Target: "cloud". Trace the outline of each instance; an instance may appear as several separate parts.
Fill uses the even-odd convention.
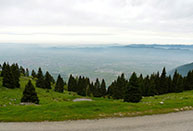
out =
[[[184,43],[189,43],[193,43],[192,39],[193,29],[193,0],[121,0],[53,0],[16,0],[18,1],[10,0],[0,0],[0,35],[25,35],[43,35],[41,34],[50,35],[70,35],[74,36],[79,35],[79,36],[84,35],[99,35],[107,36],[104,34],[112,34],[111,39],[117,35],[117,37],[125,40],[117,40],[113,38],[117,42],[123,41],[126,42],[144,42],[149,43],[151,36],[156,37],[148,32],[154,32],[158,38],[156,43],[165,43],[164,37],[165,37],[164,33],[168,35],[167,37],[173,38],[168,40],[169,43],[176,43],[180,41],[175,40],[176,37],[172,34],[178,33],[178,36],[184,36],[180,42]],[[139,32],[132,38],[129,37],[130,33],[127,32]],[[57,28],[53,34],[49,31],[57,25]],[[17,29],[22,28],[21,32],[12,29],[17,27]],[[66,30],[63,30],[62,31],[63,27],[70,27]],[[109,28],[113,29],[114,32],[109,32]],[[111,41],[103,38],[104,42]],[[142,31],[144,35],[139,35]],[[36,31],[32,30],[35,26]],[[101,30],[96,29],[98,26]],[[97,37],[92,41],[96,41]],[[48,29],[41,29],[45,27]],[[77,30],[73,29],[77,27]],[[132,39],[136,37],[136,40]],[[140,41],[138,39],[144,39]],[[188,37],[188,42],[187,41],[187,35]],[[156,40],[153,40],[154,43]],[[26,30],[31,29],[28,31]]]

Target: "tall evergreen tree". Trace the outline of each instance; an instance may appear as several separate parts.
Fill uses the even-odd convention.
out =
[[[44,86],[46,89],[51,89],[51,78],[49,72],[47,71],[45,75]]]
[[[28,68],[26,68],[25,75],[25,76],[29,77],[29,72]]]
[[[14,86],[17,88],[21,87],[20,86],[19,80],[20,76],[19,66],[16,64],[11,64],[13,65],[9,68],[11,68],[11,72],[13,76]]]
[[[20,74],[25,75],[25,70],[21,65],[20,68]]]
[[[28,83],[25,87],[25,89],[23,93],[23,97],[21,98],[21,102],[29,102],[37,104],[39,104],[39,100],[37,94],[33,85],[29,79],[29,82]]]
[[[176,70],[173,77],[172,86],[172,90],[173,88],[172,92],[182,92],[184,88],[183,87],[183,79],[181,75],[176,71],[178,70]]]
[[[63,93],[64,91],[64,86],[65,84],[62,77],[59,75],[58,76],[56,83],[55,90],[56,92],[60,92]]]
[[[101,87],[100,91],[102,93],[100,93],[102,97],[103,95],[103,98],[106,94],[106,84],[104,79],[102,79]]]
[[[95,90],[93,94],[95,97],[101,97],[100,90],[100,85],[101,87],[99,79],[97,78],[94,85]]]
[[[127,85],[126,92],[124,98],[124,102],[135,102],[133,103],[139,102],[142,98],[141,92],[140,91],[138,79],[136,73],[134,72],[130,78],[129,80],[129,84]]]
[[[11,70],[11,68],[9,64],[6,64],[5,68],[4,66],[3,75],[3,85],[4,87],[11,88],[11,89],[16,88],[14,76]]]
[[[191,72],[190,70],[185,78],[184,83],[185,81],[184,85],[184,89],[187,90],[192,90],[193,88],[193,69]]]
[[[36,78],[37,76],[35,71],[33,69],[31,75],[33,78]]]
[[[77,82],[75,78],[71,75],[70,76],[68,82],[68,91],[72,91],[76,92],[77,91],[76,87],[77,89]]]
[[[162,71],[162,73],[160,79],[160,86],[158,91],[160,95],[161,94],[168,93],[168,86],[167,79],[165,66]]]
[[[128,81],[126,80],[124,74],[121,74],[121,76],[118,76],[117,80],[113,82],[113,86],[110,87],[113,88],[112,91],[112,95],[113,99],[123,99],[126,91]]]
[[[2,68],[1,76],[3,77],[5,69],[7,64],[4,62]]]
[[[41,68],[39,68],[38,71],[36,83],[36,86],[40,88],[45,88],[44,79],[44,78]]]

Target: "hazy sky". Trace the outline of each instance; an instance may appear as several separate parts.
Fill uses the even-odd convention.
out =
[[[115,43],[124,44],[150,44],[154,43],[161,44],[193,44],[193,0],[0,0],[0,43],[38,43],[47,44],[51,43],[56,44],[111,44]]]

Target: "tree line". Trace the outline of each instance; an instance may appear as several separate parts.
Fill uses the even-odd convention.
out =
[[[138,76],[134,71],[129,79],[130,80],[126,79],[124,74],[121,74],[116,80],[112,82],[107,89],[105,81],[103,78],[100,83],[98,78],[94,81],[90,81],[89,77],[80,76],[76,76],[70,75],[67,85],[67,90],[70,91],[75,92],[79,95],[83,96],[106,97],[116,99],[122,99],[126,102],[139,102],[142,98],[142,96],[151,96],[158,95],[175,92],[178,93],[187,90],[193,90],[193,71],[189,71],[186,77],[181,76],[176,70],[173,76],[167,75],[164,67],[160,75],[159,72],[143,77],[142,73]],[[1,74],[3,78],[3,86],[11,89],[20,87],[19,80],[21,75],[25,76],[29,76],[29,70],[25,69],[21,66],[19,67],[17,63],[15,64],[9,65],[9,63],[4,63],[0,68],[2,69]],[[55,83],[55,81],[48,71],[44,75],[40,67],[37,73],[32,69],[31,76],[36,82],[36,87],[49,90],[54,86],[54,90],[57,92],[64,92],[64,86],[66,83],[59,74]],[[30,79],[27,84],[23,93],[22,102],[30,102],[39,103],[38,97],[34,87]]]
[[[98,78],[97,78],[95,82],[91,82],[89,78],[87,77],[78,76],[80,77],[73,77],[71,74],[68,81],[68,91],[78,92],[77,93],[78,95],[85,96],[103,97],[105,97],[106,93],[107,93],[106,90],[106,84],[104,79],[103,78],[101,84]]]

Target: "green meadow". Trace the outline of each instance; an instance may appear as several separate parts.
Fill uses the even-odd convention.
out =
[[[20,102],[24,88],[30,78],[31,77],[21,77],[20,80],[21,88],[17,89],[9,89],[2,86],[2,79],[0,76],[0,122],[18,122],[41,121],[60,121],[67,120],[90,119],[94,119],[112,117],[125,117],[146,115],[157,114],[190,110],[193,108],[193,91],[188,91],[180,93],[172,93],[164,95],[149,97],[144,97],[141,102],[137,103],[127,103],[120,100],[115,100],[107,98],[94,98],[90,97],[91,101],[85,101],[73,102],[74,99],[79,98],[84,98],[72,92],[64,91],[64,93],[57,93],[52,89],[48,90],[37,88],[36,89],[40,102],[39,106],[35,104],[24,105],[20,103]],[[32,81],[35,87],[35,82],[33,79]]]

